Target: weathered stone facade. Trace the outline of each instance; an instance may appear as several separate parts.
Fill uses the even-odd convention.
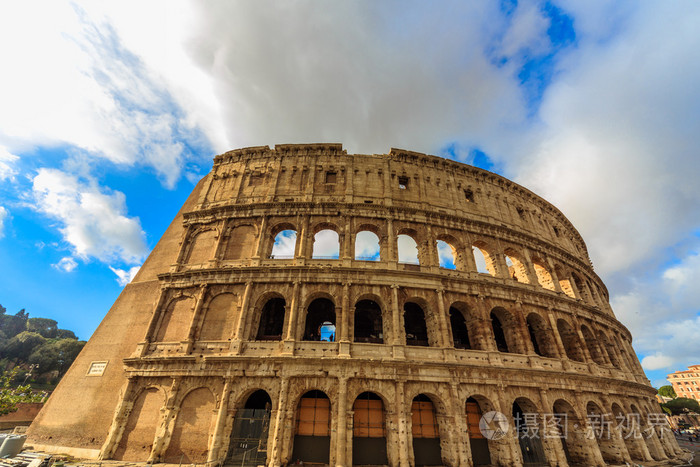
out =
[[[217,155],[212,171],[199,183],[134,280],[125,289],[32,426],[29,439],[40,447],[107,459],[197,463],[256,456],[250,464],[282,465],[300,460],[330,464],[443,465],[596,465],[678,457],[681,451],[674,439],[652,422],[661,413],[631,345],[631,333],[615,319],[604,284],[594,272],[580,234],[557,209],[528,190],[493,173],[437,157],[394,149],[387,155],[349,155],[336,143],[249,148]],[[616,424],[609,437],[587,437],[587,414],[635,415],[645,431],[643,437],[628,436],[633,427]],[[475,425],[481,414],[494,410],[506,414],[511,431],[502,439],[485,439]],[[313,257],[316,234],[328,230],[337,233],[338,249],[331,257]],[[378,242],[378,255],[364,258],[355,248],[359,232],[371,232]],[[418,265],[399,261],[398,236],[409,236],[416,244]],[[535,413],[535,439],[517,438],[515,422]],[[282,231],[295,247],[289,257],[273,252]],[[437,241],[451,246],[454,266],[440,263]],[[566,438],[545,435],[552,430],[568,432]],[[324,336],[321,327],[331,325],[335,336]]]

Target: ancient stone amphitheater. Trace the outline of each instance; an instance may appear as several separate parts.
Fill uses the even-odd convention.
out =
[[[395,149],[384,155],[348,155],[338,143],[244,148],[216,156],[213,169],[196,187],[133,281],[126,287],[31,428],[30,440],[36,447],[91,458],[176,463],[280,466],[293,463],[343,465],[514,465],[589,466],[677,458],[682,452],[666,428],[652,390],[632,349],[630,332],[614,317],[604,285],[594,271],[581,236],[559,210],[527,189],[488,171],[433,156]]]

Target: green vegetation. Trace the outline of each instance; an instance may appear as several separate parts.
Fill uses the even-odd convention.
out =
[[[42,402],[47,396],[46,392],[39,393],[33,392],[30,385],[11,386],[18,373],[19,369],[16,367],[8,371],[3,371],[0,375],[0,416],[17,410],[17,403],[36,402]]]
[[[700,414],[700,404],[696,400],[682,397],[677,397],[677,398],[663,404],[661,404],[662,408],[667,409],[674,415],[678,415],[684,413],[686,409],[691,412]]]
[[[660,396],[667,397],[675,399],[677,396],[672,386],[673,385],[663,385],[665,386],[661,386],[658,390],[658,393]]]
[[[23,309],[13,315],[6,314],[6,309],[0,305],[0,370],[5,378],[10,378],[8,383],[21,384],[28,382],[34,387],[50,387],[56,384],[71,365],[84,345],[86,341],[79,341],[73,331],[58,328],[57,322],[51,319],[43,318],[29,318],[29,314]]]

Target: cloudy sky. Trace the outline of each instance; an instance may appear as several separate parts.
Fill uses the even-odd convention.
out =
[[[87,339],[149,252],[198,179],[210,170],[212,155],[237,147],[304,142],[342,142],[349,152],[386,153],[392,146],[440,155],[493,170],[524,185],[557,205],[585,237],[596,269],[609,288],[615,313],[635,336],[634,345],[654,385],[662,384],[666,373],[700,361],[700,137],[700,3],[652,1],[504,2],[313,1],[167,2],[1,2],[0,7],[0,265],[0,302],[11,314],[25,307],[31,316],[50,317]]]

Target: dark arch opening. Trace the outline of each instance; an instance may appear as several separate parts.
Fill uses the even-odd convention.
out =
[[[331,342],[335,341],[335,325],[336,321],[335,306],[333,302],[326,298],[317,298],[310,303],[307,309],[304,338],[302,340],[313,341],[317,341],[321,340]]]
[[[526,407],[525,412],[517,401],[513,402],[512,413],[515,425],[524,466],[533,466],[547,465],[547,461],[541,441],[540,434],[539,413],[537,415],[535,407]]]
[[[466,412],[469,441],[471,449],[472,461],[475,466],[482,465],[491,465],[491,456],[488,444],[488,441],[481,431],[480,426],[481,419],[483,414],[480,405],[476,399],[469,397],[466,402]]]
[[[271,407],[271,398],[265,390],[257,390],[248,397],[243,407],[236,412],[226,463],[233,465],[250,466],[265,465],[267,460],[267,445]]]
[[[434,405],[429,397],[422,393],[414,398],[411,406],[412,426],[413,448],[415,465],[420,466],[443,465],[441,450],[438,424]]]
[[[509,352],[509,348],[506,339],[502,324],[501,322],[494,312],[491,312],[490,318],[491,318],[493,332],[496,345],[498,352]]]
[[[418,305],[408,301],[404,306],[404,324],[406,336],[406,345],[419,346],[429,346],[427,328],[423,309]]]
[[[330,451],[330,436],[331,414],[330,401],[326,394],[318,390],[313,390],[306,393],[301,397],[297,408],[294,443],[291,463],[301,462],[329,464]]]
[[[283,329],[286,301],[282,298],[272,298],[265,303],[262,311],[256,339],[259,340],[281,340]]]
[[[379,396],[371,392],[364,392],[358,396],[353,405],[353,465],[389,465],[386,446],[386,439],[385,416],[383,402]]]
[[[374,300],[361,300],[355,305],[354,322],[354,342],[377,343],[383,343],[383,333],[382,312],[380,307]]]
[[[453,337],[454,347],[458,349],[471,349],[471,345],[464,315],[461,311],[454,307],[450,307],[449,311],[450,317],[450,323]]]

